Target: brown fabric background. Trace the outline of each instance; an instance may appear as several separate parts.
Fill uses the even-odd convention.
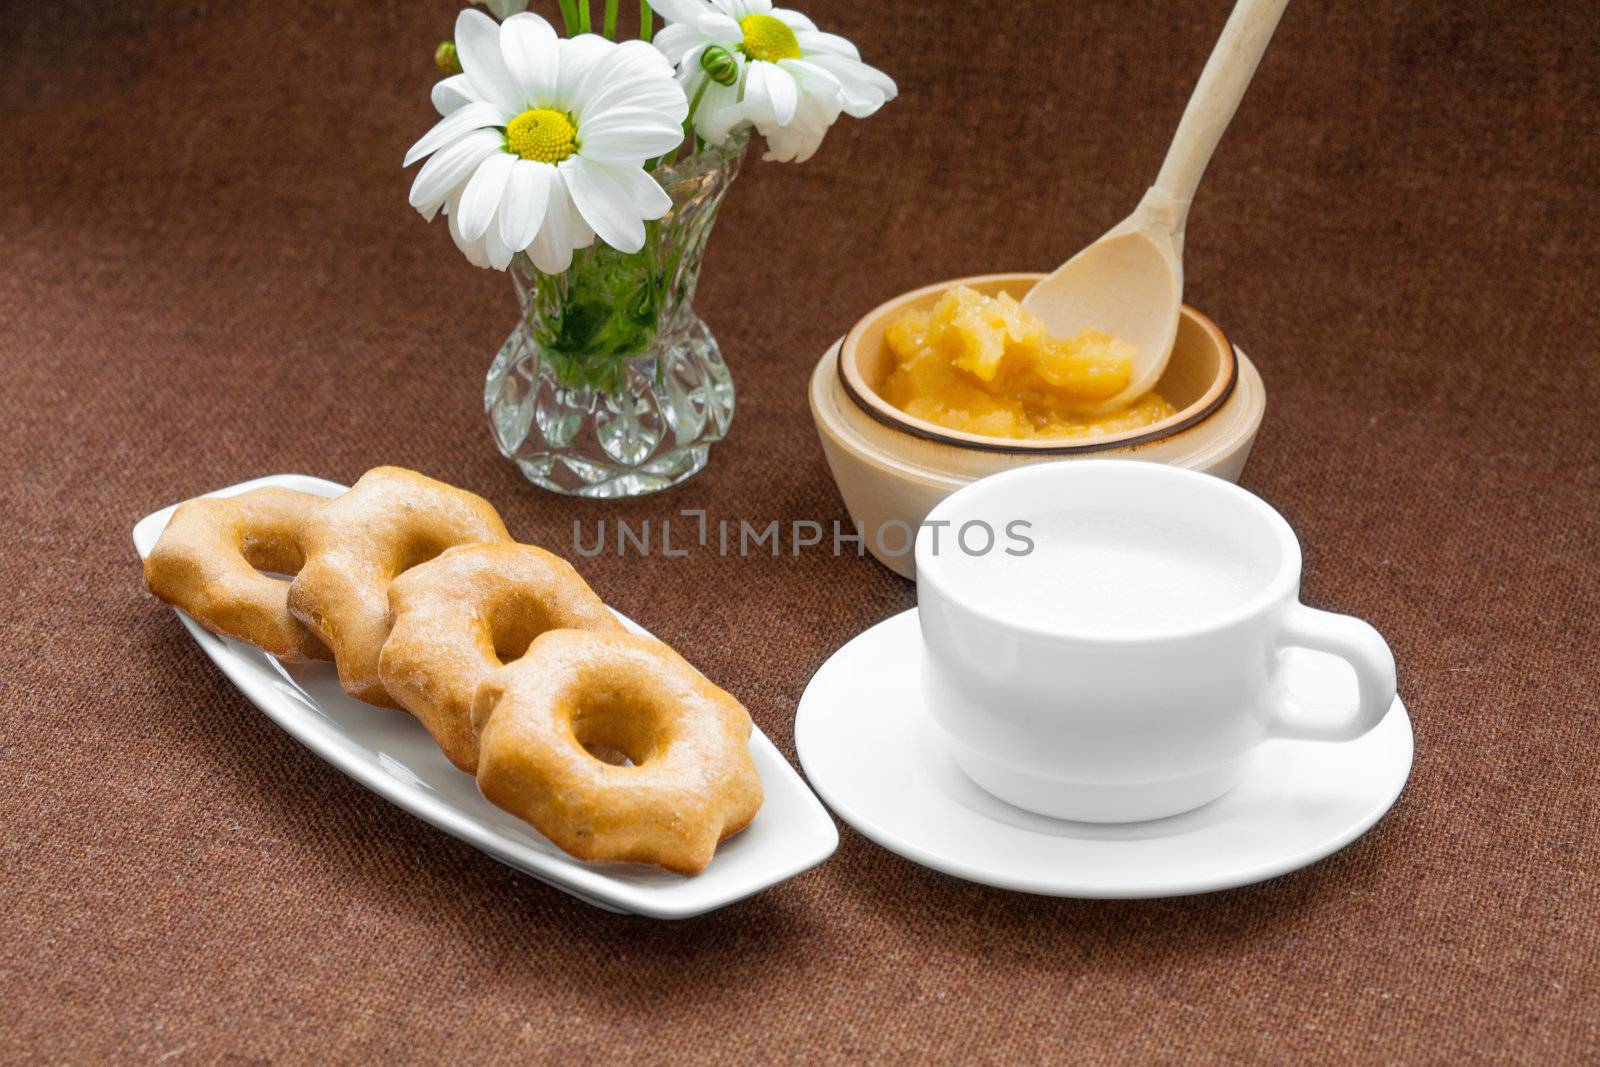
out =
[[[1304,538],[1307,600],[1366,616],[1392,641],[1419,743],[1412,783],[1377,830],[1327,862],[1251,889],[1153,902],[1058,902],[982,888],[921,869],[846,830],[824,866],[723,912],[679,925],[608,916],[514,872],[404,814],[326,766],[244,702],[140,585],[128,528],[152,507],[253,476],[297,470],[348,481],[379,462],[412,466],[487,495],[520,537],[567,549],[573,518],[644,518],[696,506],[733,520],[844,518],[805,410],[804,383],[816,357],[857,315],[892,293],[957,274],[1050,266],[1126,213],[1149,180],[1228,7],[1224,0],[1087,0],[1075,4],[805,3],[899,79],[904,95],[870,122],[844,121],[809,166],[751,165],[728,201],[699,296],[739,383],[739,416],[706,472],[674,493],[623,506],[578,504],[533,490],[491,448],[480,407],[483,372],[514,318],[508,279],[475,269],[406,206],[402,153],[429,125],[430,54],[455,14],[446,1],[250,3],[133,1],[0,5],[0,495],[8,547],[0,557],[0,863],[0,1058],[21,1061],[613,1061],[784,1060],[1588,1062],[1600,1060],[1597,856],[1600,448],[1597,8],[1584,0],[1293,5],[1200,194],[1190,225],[1188,294],[1260,363],[1270,410],[1243,482],[1283,509]],[[911,587],[869,560],[697,556],[684,560],[595,559],[584,567],[598,589],[736,693],[792,760],[792,711],[808,677],[836,646],[914,601]]]

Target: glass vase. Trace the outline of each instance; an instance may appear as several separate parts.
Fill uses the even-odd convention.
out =
[[[734,414],[734,388],[715,337],[693,309],[693,299],[707,243],[720,203],[742,160],[748,138],[741,134],[654,173],[674,203],[666,217],[646,224],[646,243],[638,253],[622,253],[600,241],[575,253],[571,268],[558,275],[543,275],[520,253],[509,267],[522,315],[496,356],[486,379],[485,406],[496,445],[535,484],[555,492],[594,498],[630,497],[663,490],[692,476],[707,463],[710,446],[724,437]]]

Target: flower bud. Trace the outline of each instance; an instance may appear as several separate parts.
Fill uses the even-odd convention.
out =
[[[446,75],[459,74],[463,72],[455,44],[449,40],[445,40],[438,45],[434,54],[434,62],[439,71]]]
[[[739,72],[738,62],[729,50],[720,46],[712,45],[704,50],[700,58],[700,65],[714,81],[723,86],[733,86],[737,80]]]

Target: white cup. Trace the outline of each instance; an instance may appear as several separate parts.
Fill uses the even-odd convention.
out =
[[[1096,822],[1126,822],[1170,816],[1203,805],[1238,783],[1247,753],[1269,737],[1345,742],[1364,735],[1384,717],[1397,695],[1393,656],[1383,638],[1365,621],[1299,604],[1301,549],[1287,521],[1260,498],[1221,479],[1169,466],[1125,460],[1077,460],[1022,467],[971,483],[938,504],[919,530],[915,551],[925,700],[964,772],[987,791],[1016,806],[1053,817]],[[1309,705],[1284,685],[1284,652],[1296,647],[1334,654],[1354,667],[1359,696],[1354,708]]]

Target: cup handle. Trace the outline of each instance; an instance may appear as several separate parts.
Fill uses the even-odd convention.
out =
[[[1306,701],[1284,690],[1279,695],[1267,727],[1271,737],[1332,741],[1351,741],[1367,733],[1383,719],[1396,698],[1396,673],[1393,655],[1383,637],[1370,625],[1357,617],[1318,610],[1296,603],[1291,606],[1280,624],[1279,643],[1337,655],[1353,667],[1358,681],[1357,706],[1352,710],[1332,703]]]

